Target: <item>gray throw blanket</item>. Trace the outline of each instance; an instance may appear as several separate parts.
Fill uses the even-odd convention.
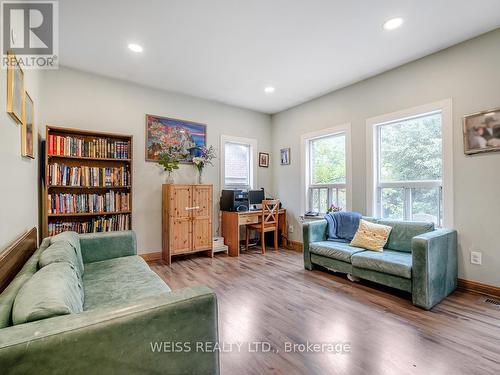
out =
[[[350,242],[353,238],[359,226],[359,222],[362,217],[361,213],[355,212],[347,212],[341,211],[337,212],[328,213],[324,216],[328,223],[328,240],[337,241],[348,241]]]

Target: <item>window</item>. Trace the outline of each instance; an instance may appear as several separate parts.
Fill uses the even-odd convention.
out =
[[[304,207],[305,211],[313,211],[325,214],[331,205],[335,205],[343,210],[350,209],[350,196],[348,182],[348,175],[349,171],[348,164],[348,139],[350,127],[347,125],[324,130],[320,132],[312,133],[303,136],[304,157],[305,169],[305,202]]]
[[[432,221],[438,226],[443,226],[444,204],[445,169],[451,168],[444,156],[444,138],[447,131],[445,124],[451,111],[438,106],[432,111],[423,111],[433,107],[421,108],[421,112],[412,111],[397,119],[396,114],[382,122],[368,123],[371,128],[373,151],[373,162],[367,165],[372,168],[373,194],[373,209],[372,214],[381,218],[416,221]]]
[[[221,164],[222,186],[226,188],[249,189],[253,186],[254,166],[256,147],[256,140],[237,137],[222,136],[221,139],[222,150],[221,155]]]
[[[377,158],[379,162],[378,169],[377,198],[378,212],[381,218],[421,221],[432,221],[436,224],[441,225],[442,177],[442,128],[441,111],[417,117],[377,126],[378,137]]]
[[[230,142],[226,142],[224,151],[225,155],[225,186],[250,186],[250,145]]]

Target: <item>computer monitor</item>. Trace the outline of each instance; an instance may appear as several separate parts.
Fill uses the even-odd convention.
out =
[[[249,190],[248,193],[249,204],[251,208],[254,205],[261,205],[263,200],[265,199],[265,195],[263,187],[262,189],[258,190]]]

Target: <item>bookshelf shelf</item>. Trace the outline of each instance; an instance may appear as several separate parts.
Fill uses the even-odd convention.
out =
[[[129,210],[125,211],[121,211],[107,212],[95,212],[75,213],[55,214],[48,214],[48,217],[67,217],[88,216],[95,216],[114,215],[125,214],[129,214],[132,212]]]
[[[44,214],[43,233],[44,237],[56,234],[68,230],[74,230],[81,233],[132,229],[132,189],[133,137],[129,135],[75,129],[46,125],[46,142],[43,210]],[[94,209],[112,209],[121,207],[115,199],[121,194],[126,194],[128,206],[128,210],[91,212],[61,213],[47,213],[51,211],[69,211],[65,208],[70,204],[73,208],[90,207],[83,204],[81,199],[100,199],[99,204],[93,204]],[[110,182],[118,186],[102,186]],[[50,211],[49,203],[53,205]],[[67,184],[62,186],[61,181]],[[91,186],[93,183],[100,186]]]
[[[49,160],[50,159],[70,159],[81,160],[102,161],[123,162],[131,162],[131,159],[117,158],[106,158],[86,157],[75,156],[61,155],[48,155]]]
[[[124,186],[76,186],[56,185],[49,185],[48,188],[51,189],[86,189],[84,190],[101,189],[107,190],[116,189],[130,189],[131,187],[130,185]]]

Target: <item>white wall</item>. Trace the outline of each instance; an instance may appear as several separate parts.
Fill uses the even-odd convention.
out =
[[[280,166],[278,158],[273,158],[274,190],[290,213],[290,221],[296,227],[291,239],[301,240],[301,230],[296,218],[303,214],[300,210],[300,134],[345,123],[352,123],[353,209],[362,212],[366,210],[365,193],[365,165],[366,119],[376,116],[448,98],[453,98],[454,190],[454,201],[455,205],[454,222],[459,234],[459,278],[500,286],[500,198],[500,152],[466,157],[463,152],[462,117],[467,114],[500,106],[500,28],[490,33],[340,90],[331,93],[273,116],[273,153],[277,155],[280,148],[291,147],[291,166]],[[470,250],[480,250],[483,254],[483,266],[470,265]]]
[[[21,235],[26,231],[38,225],[38,163],[36,159],[25,158],[21,156],[21,126],[6,113],[7,73],[6,69],[0,69],[0,195],[1,199],[0,218],[0,252],[4,250]],[[24,84],[25,88],[33,99],[35,110],[35,130],[34,149],[36,158],[38,151],[38,137],[36,133],[39,125],[40,92],[39,88],[40,71],[25,70]]]
[[[207,144],[219,148],[221,134],[240,136],[257,139],[259,151],[269,152],[271,145],[271,135],[270,116],[214,102],[150,88],[66,68],[61,68],[56,71],[45,71],[42,76],[43,88],[43,105],[42,122],[46,124],[75,128],[130,134],[134,135],[133,196],[133,229],[137,232],[139,253],[161,251],[161,185],[165,180],[166,176],[162,168],[155,163],[145,161],[145,113],[194,121],[207,124]],[[218,159],[213,167],[206,167],[204,182],[214,184],[214,208],[218,207],[220,172]],[[194,183],[198,180],[193,166],[185,165],[174,176],[177,183]],[[272,187],[271,172],[269,168],[258,168],[257,179],[257,187],[263,186],[267,191]],[[218,226],[218,209],[214,213],[214,231]]]
[[[161,245],[161,206],[160,187],[165,177],[160,167],[144,161],[144,114],[148,113],[202,122],[208,124],[208,143],[218,147],[221,134],[258,138],[259,151],[271,151],[271,168],[258,168],[258,184],[281,198],[289,213],[289,218],[295,229],[290,235],[293,240],[301,240],[300,226],[296,219],[300,214],[300,134],[345,123],[352,123],[353,156],[353,210],[365,212],[365,122],[367,118],[447,98],[453,98],[455,227],[459,232],[459,277],[500,286],[500,263],[498,233],[500,226],[500,201],[498,197],[500,186],[500,153],[466,157],[463,153],[461,122],[462,115],[500,106],[500,29],[483,36],[353,85],[273,116],[273,126],[269,116],[209,101],[145,87],[65,68],[56,71],[26,72],[26,87],[34,99],[37,130],[44,135],[44,124],[134,134],[134,227],[138,235],[140,252],[160,251]],[[4,112],[6,90],[0,90],[0,164],[2,207],[0,211],[0,251],[26,230],[36,225],[38,220],[37,179],[38,174],[37,161],[20,157],[20,127]],[[176,177],[178,182],[194,182],[196,178],[193,168],[184,166]],[[214,184],[217,198],[219,187],[219,166],[207,170],[206,181]],[[283,147],[291,147],[291,166],[279,166],[279,150]],[[483,266],[470,265],[469,254],[471,249],[483,251]],[[3,69],[0,73],[0,87],[6,87],[6,73]]]

